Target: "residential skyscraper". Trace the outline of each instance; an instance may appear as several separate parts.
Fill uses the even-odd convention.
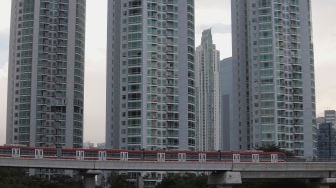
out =
[[[336,124],[336,111],[334,110],[325,110],[324,113],[324,117],[325,123],[332,123],[335,128]]]
[[[196,141],[197,145],[197,150],[202,151],[216,151],[220,149],[222,135],[220,135],[221,131],[220,122],[219,87],[219,74],[218,76],[219,69],[218,65],[220,57],[220,52],[216,48],[215,44],[213,43],[212,38],[211,30],[209,29],[202,32],[201,45],[196,48],[196,56],[195,60],[196,74],[196,112],[197,137]]]
[[[266,0],[232,0],[232,7],[233,58],[235,74],[233,91],[236,93],[234,117],[235,126],[239,128],[239,147],[243,150],[275,145],[292,152],[296,155],[308,157],[316,156],[316,127],[314,65],[311,16],[311,5],[310,0],[290,0],[286,1]]]
[[[316,120],[316,125],[318,126],[323,123],[325,123],[325,117],[324,116],[322,117],[317,117]]]
[[[194,0],[109,0],[108,5],[108,26],[107,71],[106,148],[133,149],[167,149],[196,150],[195,140],[196,128],[195,122],[194,49]]]
[[[19,144],[33,146],[57,146],[73,148],[74,147],[82,147],[83,141],[83,98],[84,76],[85,26],[85,0],[73,0],[69,1],[61,0],[13,0],[12,3],[9,62],[7,116],[7,127],[6,144]]]

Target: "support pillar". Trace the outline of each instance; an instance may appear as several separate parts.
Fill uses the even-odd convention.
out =
[[[94,188],[96,187],[96,183],[95,179],[96,175],[98,175],[102,173],[102,171],[94,170],[90,170],[86,171],[83,175],[84,177],[84,183],[83,181],[84,186],[82,187],[87,188]]]
[[[330,188],[330,185],[328,184],[321,184],[316,187],[318,188]]]
[[[144,181],[142,176],[140,174],[137,178],[137,188],[144,188]]]
[[[88,174],[86,175],[84,175],[84,188],[95,188],[95,176],[97,175]]]
[[[230,185],[218,185],[215,187],[220,188],[232,188],[232,186]]]
[[[318,181],[317,188],[329,188],[332,186],[330,185],[335,185],[336,183],[336,178],[326,178],[322,179],[319,183]]]
[[[235,172],[227,171],[225,172],[216,172],[211,174],[208,178],[208,184],[211,185],[216,185],[217,187],[218,188],[232,188],[232,185],[237,185],[242,184],[241,172]]]

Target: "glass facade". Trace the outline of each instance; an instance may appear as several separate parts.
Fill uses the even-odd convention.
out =
[[[336,157],[336,131],[333,124],[331,123],[322,123],[319,125],[318,134],[318,148],[317,146],[318,152],[318,159],[321,160],[334,160]]]

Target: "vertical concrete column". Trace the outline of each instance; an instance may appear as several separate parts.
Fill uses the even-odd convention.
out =
[[[331,185],[335,185],[336,183],[336,178],[326,178],[322,179],[318,184],[317,187],[320,188],[330,188]]]
[[[316,188],[330,188],[330,185],[328,184],[321,184],[316,186],[318,187]]]
[[[93,174],[85,174],[84,177],[84,188],[95,188],[95,175]]]
[[[96,170],[87,170],[84,174],[83,172],[84,182],[84,186],[82,187],[87,188],[95,188],[96,184],[95,179],[96,175],[102,174],[102,171]]]
[[[215,187],[220,188],[232,188],[232,186],[230,185],[218,185]]]
[[[208,178],[208,184],[211,185],[216,185],[217,187],[218,188],[232,188],[232,185],[237,185],[242,184],[241,172],[235,172],[227,171],[225,172],[220,172],[212,173]]]
[[[142,176],[140,174],[137,178],[137,188],[144,188],[144,181]]]

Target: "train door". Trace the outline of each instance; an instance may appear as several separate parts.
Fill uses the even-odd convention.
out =
[[[204,153],[199,153],[199,162],[206,162],[207,158],[206,154]]]
[[[235,163],[239,163],[240,161],[240,154],[233,154],[233,162]]]
[[[57,148],[56,155],[59,159],[60,158],[62,157],[62,149],[61,148]]]
[[[17,158],[21,157],[20,156],[20,148],[12,148],[12,157]]]
[[[157,153],[157,161],[160,162],[165,162],[165,153]]]
[[[186,153],[178,153],[178,161],[181,162],[185,162],[186,160]]]
[[[84,151],[76,151],[76,159],[79,160],[84,160]]]
[[[105,152],[107,151],[99,151],[99,160],[104,161],[102,160],[106,160],[107,153]]]
[[[128,161],[128,152],[120,152],[120,160],[123,161]]]
[[[260,161],[259,154],[252,154],[252,162],[255,163],[259,163]]]
[[[41,149],[35,149],[35,159],[42,159],[43,157],[43,150]]]
[[[271,154],[271,162],[273,163],[277,163],[278,161],[278,154]]]

